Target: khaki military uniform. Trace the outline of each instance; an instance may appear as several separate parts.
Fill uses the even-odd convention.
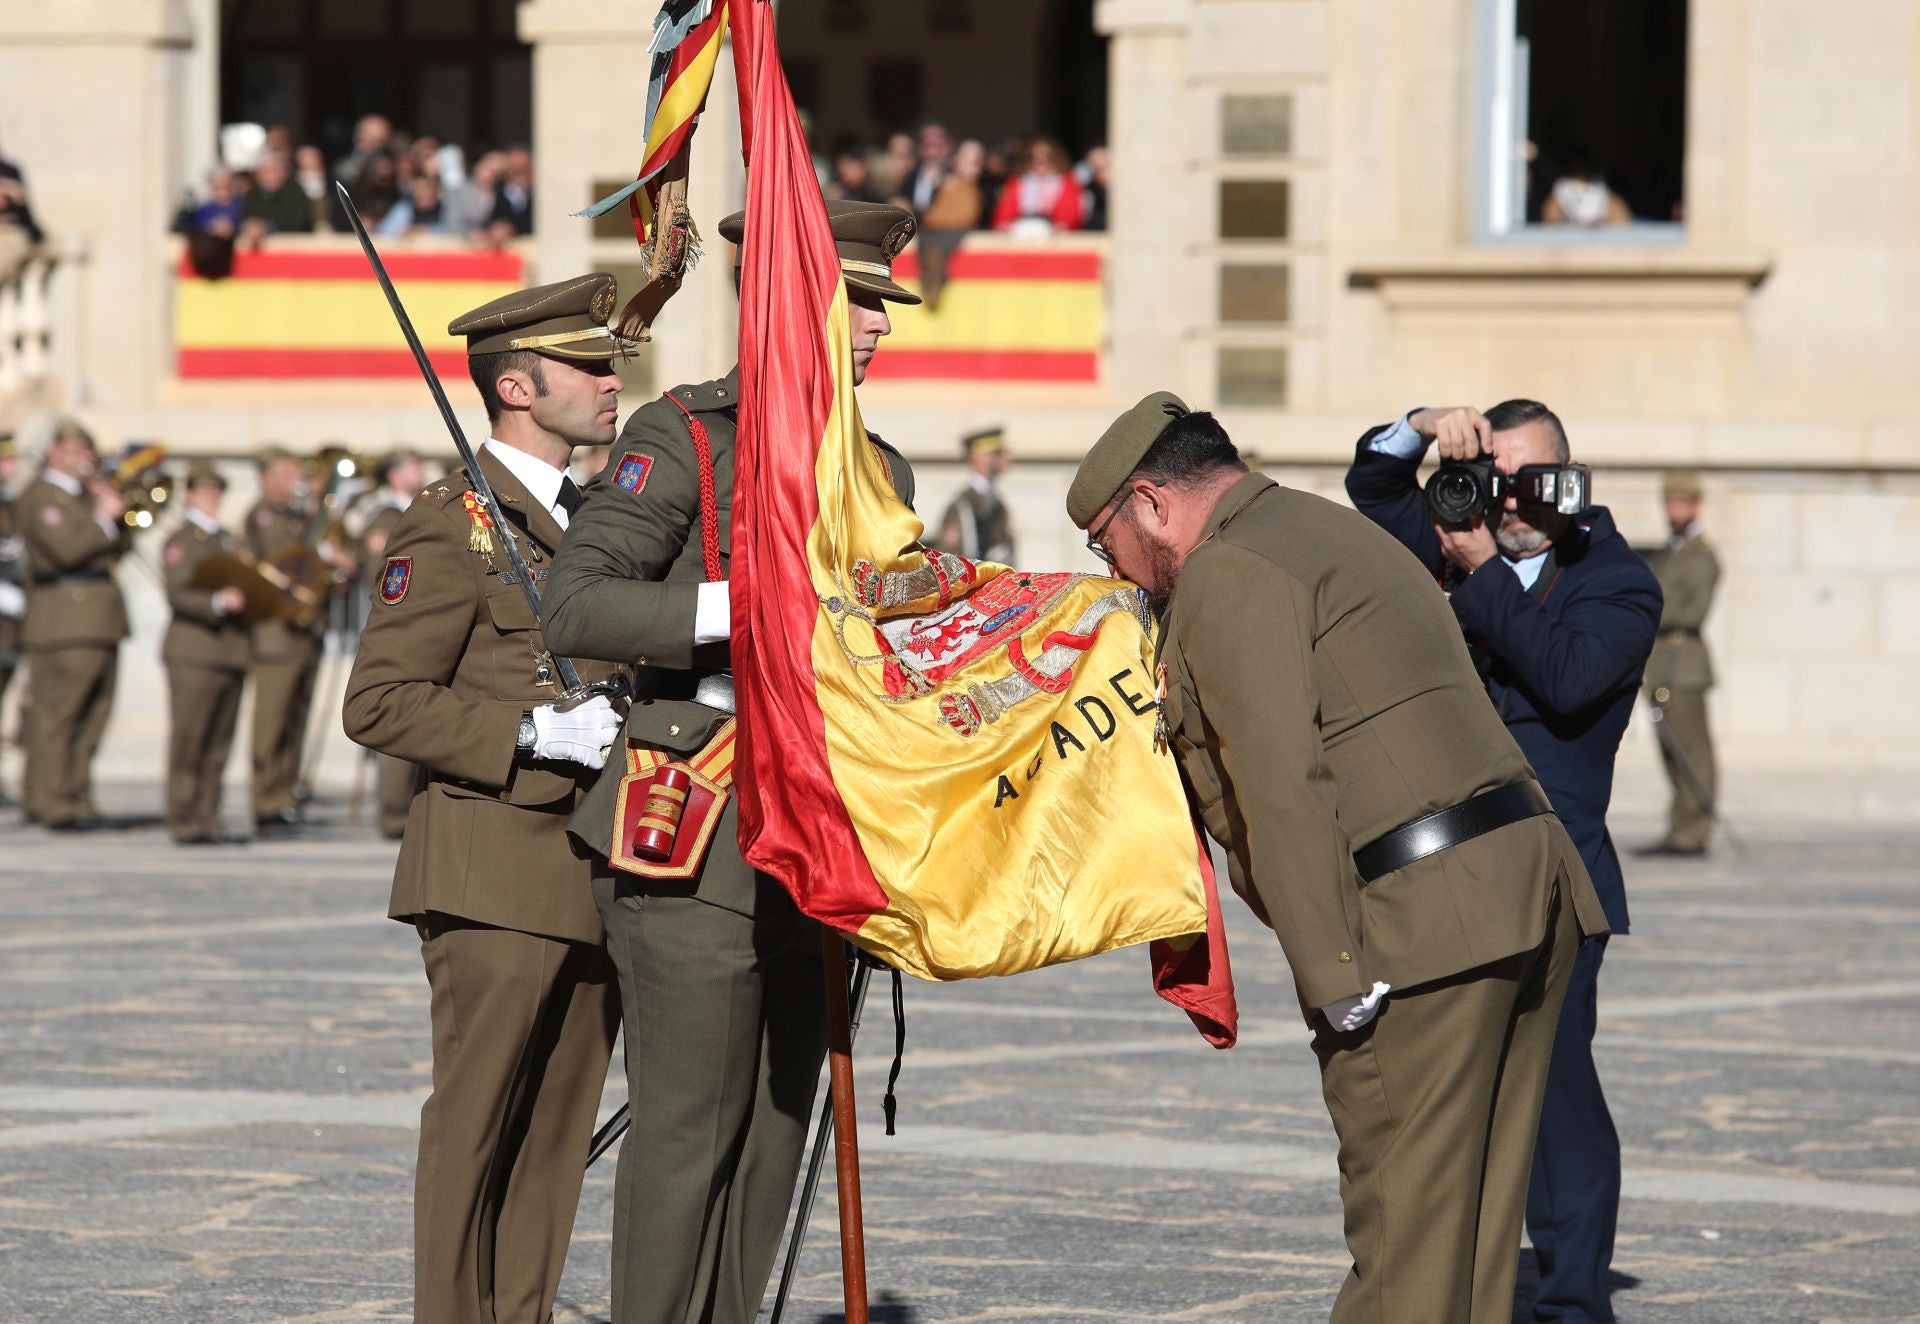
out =
[[[252,669],[254,704],[252,735],[252,800],[255,820],[269,820],[295,809],[296,789],[318,671],[323,651],[324,616],[319,616],[309,628],[278,620],[265,621],[254,627]],[[288,547],[306,543],[311,519],[302,510],[261,501],[247,514],[245,542],[254,559],[265,561]]]
[[[1011,564],[1015,554],[1012,526],[1008,506],[992,486],[984,490],[970,481],[949,505],[941,521],[940,549],[954,552],[970,560]]]
[[[1165,618],[1161,646],[1170,745],[1210,833],[1228,849],[1233,887],[1280,938],[1314,1037],[1327,1105],[1337,1130],[1347,1239],[1356,1265],[1332,1313],[1335,1321],[1453,1324],[1509,1320],[1530,1159],[1561,1000],[1579,937],[1607,931],[1601,905],[1566,831],[1551,813],[1510,824],[1362,884],[1352,852],[1412,820],[1533,774],[1486,698],[1444,598],[1391,537],[1354,512],[1250,473],[1221,497],[1202,543],[1187,557]],[[1376,980],[1393,986],[1383,1011],[1363,1029],[1340,1033],[1315,1009],[1370,992]]]
[[[16,511],[26,559],[28,602],[22,633],[23,650],[31,665],[26,699],[27,763],[23,789],[27,815],[53,827],[98,815],[92,796],[91,763],[105,731],[115,691],[118,645],[129,633],[126,610],[113,570],[129,545],[127,531],[117,524],[110,529],[96,519],[88,493],[71,494],[42,474],[22,494]]]
[[[20,537],[14,504],[9,493],[0,489],[0,583],[13,585],[24,591],[24,544]],[[21,660],[22,616],[0,613],[0,711],[4,711],[5,699]],[[0,746],[5,743],[6,733],[0,730]],[[0,793],[0,803],[5,803],[4,795]]]
[[[1696,854],[1707,849],[1714,824],[1712,802],[1717,795],[1717,766],[1708,722],[1707,693],[1715,681],[1710,654],[1702,634],[1718,583],[1721,568],[1710,543],[1696,531],[1677,540],[1677,544],[1652,560],[1665,601],[1657,637],[1645,671],[1644,692],[1658,710],[1661,753],[1672,791],[1668,828],[1662,845],[1677,851]]]
[[[171,722],[168,761],[167,815],[170,832],[176,841],[201,841],[219,836],[221,780],[230,752],[251,652],[250,633],[241,617],[215,612],[212,591],[193,587],[194,572],[209,555],[233,552],[236,540],[224,530],[209,530],[189,518],[167,539],[162,555],[167,596],[173,615],[162,644],[162,659],[168,671]]]
[[[774,880],[749,868],[738,849],[736,806],[727,806],[700,874],[690,882],[665,884],[606,867],[621,766],[612,760],[573,820],[574,835],[600,858],[593,886],[621,983],[633,1132],[618,1160],[612,1305],[618,1324],[749,1324],[759,1308],[789,1206],[824,1048],[825,1020],[819,932]],[[701,526],[702,497],[687,413],[703,426],[711,442],[722,576],[729,558],[738,377],[677,388],[631,415],[605,469],[592,480],[556,563],[545,604],[553,646],[578,656],[642,662],[637,694],[626,725],[627,740],[683,758],[702,750],[729,714],[693,698],[700,678],[729,668],[727,644],[694,645],[698,588],[705,579]],[[881,444],[896,490],[910,503],[914,486],[907,462]]]
[[[425,785],[425,772],[411,763],[382,754],[376,756],[378,767],[378,826],[382,836],[397,840],[403,835],[413,798]],[[381,577],[386,564],[386,548],[407,506],[391,494],[383,492],[361,535],[362,584],[369,598],[377,598]],[[379,536],[381,550],[376,556],[371,549],[375,534]]]
[[[412,800],[388,914],[418,927],[431,995],[434,1090],[423,1109],[415,1195],[415,1321],[451,1324],[549,1320],[566,1256],[589,1143],[618,1025],[618,997],[586,861],[574,856],[565,829],[591,771],[578,764],[516,759],[521,713],[557,700],[541,631],[495,535],[492,553],[472,551],[463,477],[430,486],[397,523],[348,687],[343,722],[354,741],[429,770],[427,787]],[[479,461],[512,522],[535,577],[545,576],[563,534],[558,523],[490,453]],[[584,664],[583,679],[605,679],[617,668]]]

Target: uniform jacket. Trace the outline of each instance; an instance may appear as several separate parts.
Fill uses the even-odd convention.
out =
[[[6,492],[0,490],[0,583],[22,585],[24,581],[24,545],[18,534],[15,506]],[[0,615],[0,669],[9,668],[17,664],[20,645],[21,619],[16,616]]]
[[[570,762],[517,763],[515,749],[522,712],[557,700],[559,680],[541,686],[536,671],[547,655],[542,633],[494,533],[491,555],[469,549],[474,522],[463,505],[470,484],[460,475],[431,485],[403,515],[387,547],[386,572],[361,638],[343,710],[346,733],[358,743],[427,769],[428,785],[412,804],[398,861],[388,914],[404,921],[432,912],[559,939],[597,943],[605,936],[591,896],[589,862],[575,856],[564,829],[594,771]],[[480,462],[517,533],[530,569],[543,586],[563,530],[494,456],[482,451]],[[588,683],[615,674],[617,666],[582,662],[579,670]]]
[[[251,658],[251,635],[244,621],[237,615],[220,616],[212,608],[213,591],[191,586],[196,569],[209,554],[232,551],[235,540],[223,530],[213,535],[190,520],[183,522],[166,541],[162,555],[167,596],[173,614],[162,644],[162,660],[171,666],[191,666],[223,670],[244,671]]]
[[[1279,935],[1306,1011],[1367,991],[1377,979],[1407,989],[1537,947],[1543,941],[1556,883],[1587,933],[1605,931],[1604,915],[1564,830],[1550,815],[1508,825],[1362,885],[1352,852],[1406,822],[1532,775],[1519,748],[1488,707],[1464,643],[1439,593],[1385,534],[1349,510],[1250,473],[1221,498],[1201,544],[1188,556],[1162,626],[1159,660],[1165,668],[1167,726],[1173,751],[1210,833],[1227,849],[1233,886]]]
[[[295,507],[274,505],[262,499],[249,512],[245,520],[244,535],[247,550],[256,560],[266,561],[287,548],[307,542],[311,518]],[[320,636],[324,631],[325,613],[321,612],[308,630],[303,630],[288,622],[272,620],[262,622],[254,627],[253,649],[254,659],[260,662],[306,661],[317,656],[321,648]]]
[[[684,757],[700,750],[728,715],[691,699],[699,677],[731,666],[727,644],[693,647],[698,585],[706,579],[701,539],[699,477],[686,414],[663,397],[638,408],[629,419],[606,467],[590,481],[554,568],[546,604],[548,633],[555,647],[572,655],[639,663],[638,694],[625,726],[628,739]],[[722,577],[729,562],[737,403],[737,370],[724,378],[671,391],[703,425],[711,441]],[[754,913],[757,884],[739,855],[731,804],[693,894],[744,915]],[[604,857],[609,851],[616,794],[623,769],[612,761],[574,819],[574,833],[584,845]],[[897,493],[910,504],[914,490],[912,470],[898,453],[877,439]]]
[[[92,499],[84,492],[72,496],[42,475],[29,485],[18,500],[16,518],[24,542],[28,601],[22,640],[27,651],[65,647],[114,645],[129,634],[128,619],[113,569],[130,544],[128,532],[118,525],[111,533],[95,519]]]
[[[374,554],[369,542],[376,536],[389,541],[406,507],[398,497],[384,490],[373,498],[373,507],[357,540],[356,552],[361,562],[360,579],[367,594],[377,594],[385,564],[386,551],[384,541],[378,554]]]
[[[1607,509],[1594,506],[1579,517],[1577,527],[1557,543],[1531,592],[1498,556],[1452,589],[1451,602],[1459,626],[1482,650],[1485,689],[1534,769],[1582,855],[1615,934],[1628,932],[1628,910],[1621,867],[1606,825],[1616,751],[1629,719],[1662,608],[1660,586],[1618,532]],[[1440,543],[1416,480],[1418,463],[1369,450],[1372,431],[1362,438],[1346,487],[1357,507],[1411,549],[1430,575],[1442,574]]]
[[[1715,684],[1710,655],[1702,633],[1721,574],[1718,559],[1707,540],[1697,533],[1684,538],[1678,546],[1649,558],[1664,598],[1658,633],[1645,671],[1645,687],[1650,695],[1663,688],[1671,692],[1704,692]]]
[[[1010,564],[1014,555],[1013,536],[1010,515],[1006,504],[996,491],[982,492],[969,483],[950,503],[941,521],[940,547],[972,560]]]

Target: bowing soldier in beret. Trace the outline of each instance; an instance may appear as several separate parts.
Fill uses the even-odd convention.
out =
[[[127,613],[114,570],[129,547],[125,500],[113,486],[98,481],[98,450],[92,437],[75,422],[61,422],[49,444],[43,470],[23,492],[17,506],[18,531],[23,543],[28,596],[21,640],[29,665],[25,710],[27,756],[22,795],[28,816],[56,831],[85,831],[105,825],[92,796],[91,764],[105,732],[115,691],[119,642],[129,634]]]
[[[1218,421],[1159,391],[1116,420],[1084,459],[1068,493],[1068,512],[1095,553],[1147,589],[1162,616],[1158,656],[1162,730],[1209,831],[1228,851],[1233,887],[1277,934],[1292,969],[1338,1138],[1346,1237],[1355,1265],[1331,1313],[1335,1323],[1504,1324],[1510,1318],[1529,1167],[1559,1009],[1581,935],[1605,932],[1604,913],[1573,844],[1484,692],[1444,596],[1392,538],[1358,513],[1250,473]]]
[[[354,741],[426,769],[427,787],[413,799],[397,863],[389,916],[417,927],[431,998],[433,1090],[423,1110],[415,1193],[415,1320],[423,1324],[550,1320],[567,1252],[589,1144],[618,1025],[619,999],[585,860],[574,855],[565,825],[619,733],[620,716],[603,696],[563,705],[553,652],[502,547],[512,537],[542,587],[580,495],[565,472],[574,446],[612,441],[621,386],[611,361],[629,348],[606,328],[615,297],[614,277],[597,273],[504,296],[451,322],[449,332],[466,336],[470,370],[492,429],[477,457],[511,527],[495,527],[464,475],[429,485],[394,525],[345,699],[344,726]],[[618,674],[614,664],[580,664],[584,684]]]
[[[679,824],[678,834],[705,842],[704,854],[657,864],[641,857],[616,821],[635,773],[611,763],[573,820],[575,835],[600,858],[593,885],[621,985],[633,1133],[619,1155],[614,1231],[613,1312],[617,1324],[750,1324],[759,1309],[789,1206],[824,1048],[825,1018],[819,932],[775,881],[748,868],[741,855],[732,799],[707,801],[708,818]],[[738,370],[711,382],[676,387],[631,415],[556,560],[548,600],[548,638],[569,654],[640,664],[638,695],[625,724],[629,765],[677,761],[724,782],[733,711],[727,576],[738,398]],[[890,323],[886,304],[920,302],[891,278],[891,262],[914,233],[911,212],[877,203],[826,202],[848,289],[855,383],[861,381]],[[904,458],[875,438],[898,495],[911,503],[914,479]],[[719,232],[737,245],[744,233],[744,213],[723,219]]]
[[[162,658],[168,673],[171,721],[168,758],[167,823],[174,842],[184,845],[223,844],[220,809],[221,781],[230,752],[250,656],[250,633],[244,618],[245,594],[238,587],[194,588],[195,573],[208,556],[232,552],[238,544],[217,518],[228,483],[211,462],[195,461],[188,470],[182,497],[184,519],[163,546],[164,582],[173,616],[162,643]]]

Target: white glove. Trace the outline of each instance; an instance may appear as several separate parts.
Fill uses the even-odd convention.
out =
[[[1350,1033],[1359,1030],[1369,1023],[1377,1014],[1391,988],[1387,983],[1375,981],[1370,993],[1339,1000],[1320,1009],[1329,1023],[1337,1032]]]
[[[623,720],[605,696],[597,695],[565,712],[551,705],[534,708],[532,713],[535,729],[534,758],[571,761],[595,769],[604,767],[609,749],[623,727]]]
[[[25,608],[25,595],[18,585],[5,581],[0,581],[0,618],[15,618],[23,616]]]

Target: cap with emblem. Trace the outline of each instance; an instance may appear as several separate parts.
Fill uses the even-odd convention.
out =
[[[900,206],[827,198],[825,207],[847,285],[897,303],[920,304],[922,298],[892,280],[892,262],[913,238],[917,228],[913,213]],[[738,246],[744,237],[746,214],[743,210],[721,219],[718,228],[723,238]]]
[[[1000,426],[968,433],[961,438],[962,458],[970,457],[976,454],[1004,451],[1006,447],[1004,431]]]
[[[197,459],[190,462],[187,468],[184,485],[189,488],[206,485],[213,485],[225,490],[228,486],[227,480],[216,465],[211,460]]]
[[[1703,488],[1698,474],[1688,470],[1667,470],[1663,478],[1663,497],[1697,500],[1703,496]]]
[[[634,344],[617,335],[607,326],[617,303],[617,282],[610,273],[593,272],[564,281],[517,291],[497,298],[454,319],[448,326],[448,334],[466,336],[469,356],[514,351],[528,351],[566,359],[602,360],[629,355]]]
[[[1148,395],[1112,423],[1084,457],[1071,484],[1067,498],[1067,513],[1078,528],[1087,529],[1141,462],[1169,423],[1191,412],[1178,396],[1161,390]]]
[[[263,468],[280,461],[298,458],[291,451],[277,444],[270,444],[260,451],[257,458],[257,464]]]

